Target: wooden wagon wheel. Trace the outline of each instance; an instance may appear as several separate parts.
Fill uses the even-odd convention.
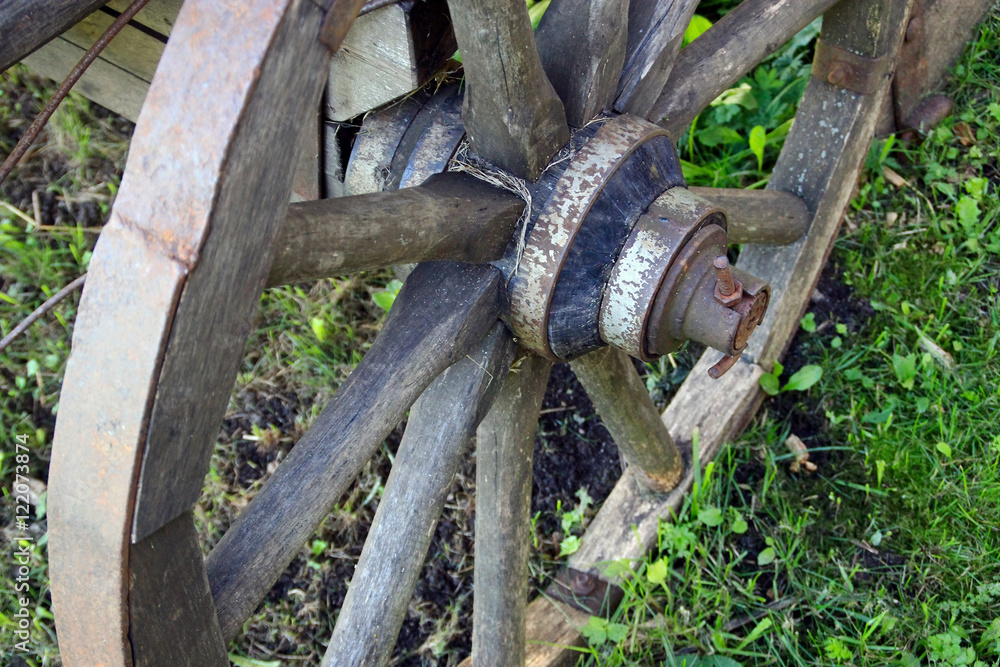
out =
[[[573,364],[631,465],[589,529],[555,592],[583,607],[613,599],[614,582],[598,567],[607,560],[638,557],[655,539],[657,521],[691,487],[677,451],[699,428],[703,461],[744,424],[761,398],[756,379],[785,348],[832,242],[884,96],[908,7],[899,0],[747,0],[678,57],[680,36],[697,2],[563,0],[549,10],[536,51],[522,0],[451,0],[450,6],[468,84],[463,117],[475,153],[508,172],[536,182],[528,233],[515,232],[521,200],[464,174],[443,174],[407,190],[296,205],[287,205],[298,128],[318,102],[328,61],[360,8],[357,0],[215,2],[187,0],[179,17],[138,123],[119,197],[95,251],[67,366],[50,473],[50,568],[60,646],[66,665],[227,665],[226,645],[391,428],[410,410],[408,428],[323,664],[385,664],[456,464],[478,427],[478,500],[474,659],[510,666],[524,663],[526,637],[560,645],[579,642],[574,607],[541,598],[526,609],[526,568],[532,439],[551,358],[576,356]],[[346,383],[205,561],[200,554],[190,511],[198,497],[260,292],[266,283],[428,259],[466,261],[423,263],[410,275],[377,341]],[[709,192],[714,203],[735,202],[729,225],[757,206],[808,210],[809,233],[782,248],[749,244],[740,253],[739,289],[711,264],[726,244],[726,217],[673,180],[669,140],[648,118],[675,132],[764,56],[826,11],[814,74],[767,191],[759,197]],[[719,353],[706,353],[661,420],[622,351],[599,346],[601,337],[639,356],[654,356],[687,337],[705,339],[730,354],[718,381],[707,374]],[[530,664],[550,664],[562,658],[559,647],[530,643]],[[773,238],[774,229],[749,217],[745,241]],[[635,198],[613,199],[655,174],[660,179]],[[605,108],[624,113],[570,134]],[[600,247],[593,221],[602,221],[616,248]],[[768,299],[770,304],[758,332],[746,342]],[[562,149],[553,174],[538,176]],[[610,213],[623,200],[630,220]],[[521,353],[500,315],[519,338]]]

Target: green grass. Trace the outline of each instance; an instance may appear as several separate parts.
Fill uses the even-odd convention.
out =
[[[998,198],[1000,149],[1000,16],[996,11],[968,49],[951,85],[957,111],[920,144],[877,142],[832,258],[838,280],[852,289],[856,312],[845,314],[830,297],[812,303],[794,349],[793,365],[818,364],[825,373],[812,388],[769,399],[748,432],[720,456],[672,523],[662,524],[660,549],[626,579],[627,598],[605,625],[616,632],[595,633],[585,665],[965,665],[995,665],[1000,657],[1000,405],[1000,235]],[[790,434],[803,434],[817,472],[789,472],[792,455],[783,443]],[[902,175],[910,184],[897,188],[886,181],[886,166]]]

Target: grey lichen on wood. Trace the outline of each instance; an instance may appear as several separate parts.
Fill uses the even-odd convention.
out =
[[[544,72],[538,54],[526,6],[522,0],[449,0],[454,27],[465,70],[466,89],[463,116],[474,153],[522,178],[535,181],[553,156],[570,140],[564,107]]]

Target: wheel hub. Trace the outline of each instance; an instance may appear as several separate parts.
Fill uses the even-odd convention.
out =
[[[504,318],[521,345],[549,359],[569,360],[608,344],[647,362],[676,349],[686,340],[694,340],[721,351],[731,359],[739,355],[767,309],[770,289],[763,281],[729,266],[726,212],[687,190],[673,143],[663,128],[629,115],[601,118],[574,132],[569,143],[535,183],[525,183],[533,199],[530,214],[497,265],[508,277]],[[369,115],[354,147],[347,170],[346,184],[379,182],[390,188],[414,186],[432,174],[444,171],[459,147],[462,130],[457,90],[449,90],[421,105],[412,102]]]

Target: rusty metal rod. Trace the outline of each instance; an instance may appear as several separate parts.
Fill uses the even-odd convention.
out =
[[[108,44],[135,15],[147,4],[148,0],[135,0],[121,15],[119,15],[95,43],[91,46],[62,83],[46,105],[34,120],[0,168],[0,184],[4,181],[32,144],[67,94]]]

